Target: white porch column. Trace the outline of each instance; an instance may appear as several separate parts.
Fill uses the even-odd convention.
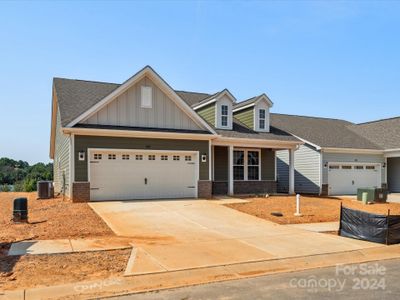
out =
[[[213,179],[214,158],[213,151],[213,147],[211,143],[211,140],[209,140],[209,171],[209,180],[212,181]]]
[[[289,194],[294,194],[295,192],[295,176],[294,159],[295,161],[294,155],[295,149],[289,149]]]
[[[228,193],[229,195],[233,195],[234,194],[233,177],[233,146],[229,146],[228,149],[228,187]]]

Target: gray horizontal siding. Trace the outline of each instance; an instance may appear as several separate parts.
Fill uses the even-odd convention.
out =
[[[182,140],[153,139],[145,138],[108,137],[96,136],[75,136],[75,151],[74,155],[75,167],[75,181],[88,181],[88,175],[87,160],[83,161],[78,161],[78,155],[79,151],[84,151],[88,154],[88,148],[98,148],[121,149],[139,149],[156,150],[199,151],[199,155],[206,154],[207,156],[207,162],[199,162],[199,180],[209,180],[209,164],[208,160],[209,156],[209,148],[208,141]],[[173,170],[171,170],[171,176],[173,176]]]
[[[289,189],[289,155],[288,150],[284,150],[280,151],[276,151],[277,176],[277,191],[283,193],[287,193]]]
[[[299,149],[295,153],[295,191],[298,193],[305,193],[318,194],[320,191],[320,153],[310,146],[306,145],[301,145]],[[282,192],[287,192],[289,184],[289,150],[277,151],[277,162],[278,184],[278,190]]]
[[[383,155],[377,154],[360,154],[338,153],[329,153],[323,152],[323,183],[326,184],[328,183],[328,168],[324,165],[331,162],[337,162],[358,163],[380,163],[382,166],[385,161]],[[385,174],[384,170],[381,170],[382,178],[382,183],[385,183]]]
[[[64,134],[61,129],[60,113],[57,110],[57,115],[55,137],[55,146],[54,157],[53,170],[54,176],[53,174],[54,190],[56,194],[62,192],[64,182],[63,175],[65,179],[65,193],[68,197],[70,195],[69,191],[70,167],[70,145],[69,136]]]

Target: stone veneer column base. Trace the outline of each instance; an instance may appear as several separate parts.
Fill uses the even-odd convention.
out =
[[[321,191],[320,196],[328,196],[329,186],[328,184],[322,184],[321,189]]]
[[[90,182],[73,182],[72,189],[72,193],[71,197],[73,202],[89,202],[90,200]]]
[[[198,183],[198,198],[212,199],[212,182],[208,180],[199,180]]]

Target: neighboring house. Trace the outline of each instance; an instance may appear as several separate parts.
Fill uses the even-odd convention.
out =
[[[295,153],[295,191],[299,193],[311,193],[325,195],[356,194],[357,188],[364,187],[388,187],[390,192],[400,192],[400,118],[396,118],[360,124],[355,124],[342,120],[278,114],[271,114],[271,125],[282,129],[292,134],[304,142]],[[279,151],[277,155],[278,191],[284,192],[288,190],[288,151]]]
[[[276,151],[287,150],[291,159],[288,170],[287,190],[294,193],[294,151],[303,142],[282,130],[270,125],[270,110],[272,103],[265,94],[238,104],[233,95],[226,89],[214,94],[174,91],[151,67],[147,66],[121,84],[55,78],[53,84],[50,156],[54,161],[54,183],[56,192],[63,192],[75,201],[197,197],[208,198],[213,194],[276,193]]]

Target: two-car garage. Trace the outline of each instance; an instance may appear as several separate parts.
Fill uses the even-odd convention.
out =
[[[199,170],[199,159],[197,151],[172,151],[150,150],[112,149],[89,149],[88,154],[88,177],[90,184],[90,199],[93,201],[168,198],[182,198],[197,197],[197,186]]]

